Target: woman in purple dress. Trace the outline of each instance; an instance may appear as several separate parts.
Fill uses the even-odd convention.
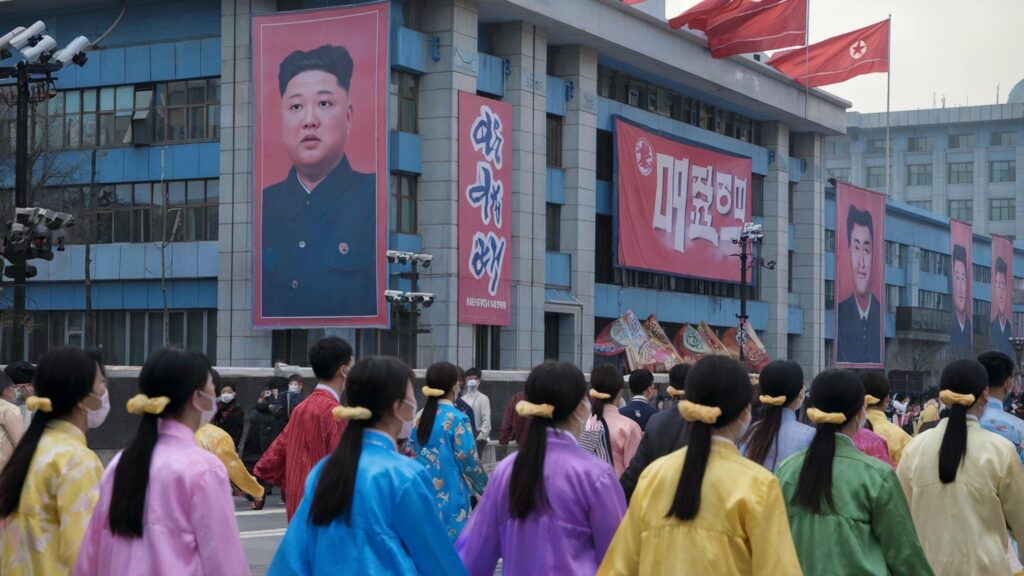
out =
[[[584,451],[575,443],[591,411],[585,395],[588,385],[579,369],[567,362],[547,362],[532,369],[525,386],[525,399],[516,405],[517,414],[531,419],[525,443],[518,452],[499,463],[481,500],[455,546],[471,575],[493,575],[499,558],[503,558],[503,570],[509,574],[528,574],[591,575],[595,573],[626,510],[625,497],[614,470],[609,464]]]

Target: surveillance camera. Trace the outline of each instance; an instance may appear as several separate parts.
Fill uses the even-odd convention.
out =
[[[417,263],[424,268],[429,268],[433,258],[433,256],[428,254],[416,254],[414,258]]]
[[[21,50],[24,46],[28,45],[33,38],[42,34],[46,31],[45,24],[41,21],[37,21],[26,29],[24,29],[10,39],[10,45],[17,49]]]
[[[391,303],[402,303],[405,299],[405,292],[393,290],[389,290],[384,293],[387,301]]]
[[[24,226],[28,226],[33,224],[37,221],[38,209],[36,208],[17,208],[15,211],[15,222]]]
[[[430,306],[435,300],[435,296],[433,293],[417,292],[409,293],[407,295],[410,301],[414,303],[419,303],[426,307]]]
[[[20,34],[25,31],[25,28],[19,26],[5,35],[0,38],[0,49],[6,49],[11,47],[11,40]]]
[[[80,36],[76,38],[64,48],[54,54],[53,59],[60,62],[64,65],[70,64],[78,55],[83,53],[90,46],[90,41],[84,36]]]
[[[57,42],[51,37],[47,35],[42,38],[35,46],[22,50],[25,61],[29,63],[34,63],[40,60],[46,60],[45,56],[52,52],[57,46]]]

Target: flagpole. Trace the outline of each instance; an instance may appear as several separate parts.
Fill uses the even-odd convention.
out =
[[[809,36],[810,14],[810,0],[807,0],[806,4],[805,23],[805,75],[804,79],[805,91],[805,120],[809,115]]]
[[[888,36],[887,40],[888,44],[887,49],[888,54],[887,71],[887,96],[886,119],[886,188],[887,196],[892,197],[891,190],[891,148],[890,125],[890,104],[891,82],[891,14],[889,14],[889,19]]]

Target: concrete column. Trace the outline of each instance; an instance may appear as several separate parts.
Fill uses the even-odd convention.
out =
[[[593,364],[594,318],[595,229],[596,213],[596,126],[597,118],[597,54],[595,49],[582,46],[566,46],[560,48],[555,56],[555,75],[573,83],[573,97],[567,102],[563,126],[563,168],[565,172],[566,202],[562,209],[562,249],[572,255],[572,292],[582,306],[582,321],[578,337],[581,350],[581,369],[589,372]],[[560,95],[548,95],[553,98]]]
[[[824,356],[825,328],[825,314],[832,314],[831,310],[824,310],[824,215],[825,205],[824,182],[823,137],[819,134],[802,133],[794,135],[792,155],[806,162],[806,168],[795,190],[793,212],[794,246],[799,248],[793,254],[793,290],[804,315],[802,334],[794,339],[794,348],[789,355],[802,366],[807,377],[811,378],[824,368],[827,363]]]
[[[790,264],[788,260],[789,186],[789,143],[790,137],[788,125],[776,121],[763,126],[763,145],[773,154],[763,186],[763,223],[764,241],[761,247],[761,256],[767,260],[776,260],[776,270],[759,269],[755,272],[761,277],[760,299],[768,304],[768,329],[760,335],[769,357],[774,359],[787,357],[788,304],[789,300],[787,283]]]
[[[525,22],[512,22],[495,25],[492,36],[494,55],[506,58],[510,64],[503,100],[513,106],[512,147],[513,256],[512,273],[512,324],[501,332],[501,368],[506,369],[529,369],[543,360],[544,326],[544,270],[546,191],[546,111],[547,34],[544,29]]]
[[[424,290],[435,293],[437,299],[431,307],[423,309],[420,325],[431,331],[418,337],[418,366],[424,367],[436,361],[446,360],[465,366],[473,365],[473,328],[469,325],[459,325],[457,313],[458,233],[458,100],[460,91],[476,93],[478,64],[476,3],[471,0],[427,0],[423,5],[420,30],[429,38],[438,38],[440,46],[440,58],[438,62],[428,61],[429,70],[419,81],[419,111],[420,133],[423,141],[422,172],[418,185],[419,232],[422,238],[424,252],[434,256],[434,261],[421,281]]]
[[[219,235],[218,313],[217,362],[222,365],[237,366],[268,366],[271,361],[271,332],[252,330],[252,275],[252,171],[251,46],[251,15],[276,11],[276,0],[222,0],[222,46]]]

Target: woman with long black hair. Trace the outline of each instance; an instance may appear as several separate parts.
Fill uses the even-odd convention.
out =
[[[1007,557],[1007,529],[1018,543],[1024,541],[1024,471],[1012,442],[979,426],[978,419],[988,401],[988,373],[976,360],[956,360],[947,365],[941,374],[939,398],[944,405],[950,406],[950,413],[934,428],[920,434],[907,445],[897,470],[926,556],[937,576],[990,576],[1011,574]]]
[[[67,574],[74,567],[85,530],[96,502],[96,487],[104,470],[100,460],[86,444],[86,430],[101,426],[110,410],[104,369],[98,356],[71,348],[57,348],[46,353],[39,362],[33,381],[36,395],[29,397],[26,402],[29,410],[34,410],[31,423],[0,476],[0,538],[2,545],[0,556],[0,574]]]
[[[677,405],[681,415],[692,424],[688,446],[658,460],[648,466],[630,502],[630,506],[600,567],[599,574],[690,575],[727,574],[800,574],[800,568],[789,530],[783,498],[774,474],[740,455],[735,444],[750,424],[752,389],[748,372],[740,363],[726,356],[708,356],[700,360],[686,377],[685,398]]]
[[[814,429],[796,420],[796,411],[802,403],[805,395],[803,370],[796,362],[785,360],[774,360],[762,369],[759,379],[761,393],[758,399],[764,408],[761,420],[752,426],[740,443],[740,450],[743,455],[773,472],[780,463],[791,455],[808,447],[814,436]]]
[[[619,412],[618,402],[624,387],[624,379],[621,371],[613,365],[605,364],[594,367],[591,376],[591,389],[589,393],[592,407],[591,416],[587,423],[585,433],[596,436],[596,442],[590,443],[586,441],[586,435],[581,443],[586,446],[594,444],[597,449],[590,452],[609,460],[615,470],[617,478],[622,476],[636,453],[643,435],[639,424]]]
[[[249,574],[249,569],[241,547],[228,475],[221,461],[195,444],[195,430],[210,422],[216,410],[213,380],[207,360],[198,354],[167,347],[152,354],[139,373],[139,393],[127,402],[128,413],[142,417],[135,436],[126,448],[113,459],[103,476],[98,503],[88,528],[74,572],[76,576],[131,575],[204,575]]]
[[[348,406],[339,406],[332,411],[336,419],[349,421],[347,428],[334,452],[314,467],[308,476],[303,499],[281,543],[268,571],[276,576],[348,573],[355,574],[416,574],[446,576],[466,573],[446,534],[446,529],[437,514],[431,476],[421,465],[397,452],[396,439],[409,436],[415,416],[416,404],[412,386],[414,374],[396,358],[370,357],[361,360],[352,367],[347,380]]]
[[[479,462],[475,438],[469,417],[455,407],[454,402],[459,392],[459,372],[457,367],[447,361],[432,364],[427,370],[422,391],[427,400],[409,437],[407,448],[408,453],[424,466],[432,477],[432,483],[435,489],[437,510],[446,527],[446,532],[453,544],[470,516],[472,495],[482,493],[487,484],[487,476]]]
[[[777,473],[786,502],[791,531],[804,575],[829,576],[880,574],[926,576],[932,573],[918,540],[906,501],[895,473],[889,465],[855,448],[852,438],[867,418],[863,386],[857,376],[850,371],[832,369],[820,373],[811,384],[811,407],[807,412],[817,431],[809,448],[788,459],[779,466]]]
[[[499,558],[503,558],[503,570],[508,574],[594,574],[626,509],[624,494],[610,465],[585,451],[576,444],[575,437],[581,433],[590,408],[585,397],[586,383],[583,374],[571,363],[549,361],[532,369],[525,386],[525,399],[516,405],[517,413],[531,419],[526,441],[519,451],[498,464],[488,489],[455,546],[471,575],[491,576]]]

